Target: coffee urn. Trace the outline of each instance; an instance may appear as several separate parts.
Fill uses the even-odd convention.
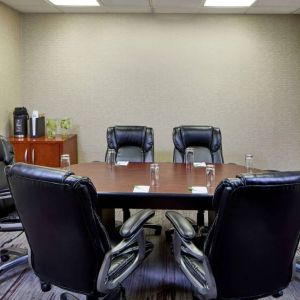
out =
[[[28,115],[27,109],[24,107],[16,107],[14,110],[13,114],[14,116],[14,136],[18,138],[22,138],[27,136],[27,125],[29,116]]]

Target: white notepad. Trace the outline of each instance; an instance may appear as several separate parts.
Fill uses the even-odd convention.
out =
[[[201,186],[193,186],[189,188],[192,192],[192,193],[201,194],[208,194],[208,192],[207,187]]]
[[[115,164],[118,166],[127,166],[129,162],[130,161],[119,161]]]
[[[150,186],[140,185],[136,185],[138,186],[134,186],[133,192],[144,193],[148,193],[150,189]]]
[[[193,165],[195,167],[206,167],[206,163],[204,162],[194,162]]]

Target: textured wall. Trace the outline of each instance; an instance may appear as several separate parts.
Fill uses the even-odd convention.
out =
[[[242,163],[246,152],[254,153],[256,167],[278,169],[300,169],[300,16],[173,15],[27,15],[23,16],[23,93],[25,107],[45,112],[48,117],[71,117],[79,137],[79,161],[103,160],[106,147],[105,133],[108,126],[118,124],[143,124],[154,127],[156,155],[157,160],[171,161],[173,148],[171,133],[174,126],[182,124],[209,124],[221,127],[223,138],[223,149],[226,162]]]
[[[21,37],[20,18],[18,13],[4,5],[0,2],[0,135],[7,135],[11,133],[12,117],[13,107],[20,106],[21,102]]]

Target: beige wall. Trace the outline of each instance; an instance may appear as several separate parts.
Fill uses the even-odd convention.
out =
[[[174,126],[182,124],[209,124],[221,127],[223,138],[223,149],[226,162],[242,163],[246,152],[254,153],[257,168],[300,169],[300,16],[174,15],[25,15],[22,20],[23,36],[23,89],[24,103],[29,110],[37,109],[46,113],[47,117],[71,117],[79,137],[79,161],[103,160],[106,147],[105,133],[108,126],[118,124],[143,124],[154,127],[156,156],[157,160],[171,161],[173,148],[171,133]]]
[[[0,3],[0,135],[7,135],[11,134],[12,114],[14,107],[21,105],[21,55],[20,57],[21,49],[21,38],[20,17],[17,12]]]

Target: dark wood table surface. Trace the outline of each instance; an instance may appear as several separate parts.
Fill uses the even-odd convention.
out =
[[[205,171],[205,167],[198,167],[187,170],[185,164],[165,163],[159,163],[159,174],[160,178],[158,187],[150,187],[149,193],[133,193],[133,189],[135,185],[150,185],[150,163],[130,163],[126,166],[111,166],[101,162],[93,162],[91,163],[84,163],[71,166],[71,170],[77,175],[86,176],[90,178],[94,184],[98,193],[99,202],[100,208],[142,208],[165,209],[203,209],[207,210],[212,209],[212,198],[216,187],[221,180],[225,178],[231,178],[246,171],[244,166],[233,164],[215,164],[215,169],[216,173],[214,185],[208,189],[208,194],[193,194],[188,188],[192,186],[206,186]]]

